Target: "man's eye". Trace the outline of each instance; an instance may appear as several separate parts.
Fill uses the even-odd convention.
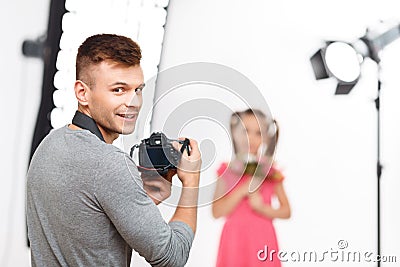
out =
[[[141,95],[143,90],[145,86],[144,82],[143,84],[139,85],[136,89],[135,87],[135,92],[137,95]]]
[[[118,88],[114,88],[113,91],[113,92],[118,93],[119,93],[123,92],[123,88],[119,87]]]
[[[142,92],[143,88],[136,88],[135,91],[135,93],[139,95],[143,93]]]

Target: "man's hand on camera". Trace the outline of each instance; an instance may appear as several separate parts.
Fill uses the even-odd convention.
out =
[[[179,164],[177,171],[177,174],[182,183],[183,187],[198,187],[199,183],[200,171],[202,162],[201,158],[201,154],[196,141],[192,139],[188,139],[190,140],[189,146],[190,144],[190,157],[188,154],[186,149],[184,150],[181,158]],[[180,150],[183,145],[176,142],[174,142],[173,145],[175,149]],[[184,140],[186,138],[179,138],[180,140]]]
[[[172,177],[177,173],[176,169],[170,169],[166,175],[162,176],[155,174],[157,175],[147,175],[144,173],[140,174],[143,181],[143,185],[146,192],[149,196],[154,202],[157,205],[167,198],[171,195]]]

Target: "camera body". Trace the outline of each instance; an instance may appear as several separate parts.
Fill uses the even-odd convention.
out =
[[[164,133],[160,132],[152,133],[150,137],[142,140],[139,146],[139,170],[143,172],[152,172],[156,171],[160,174],[163,175],[167,173],[169,169],[176,169],[182,156],[182,152],[178,151],[173,147],[172,142],[174,141],[167,138]]]

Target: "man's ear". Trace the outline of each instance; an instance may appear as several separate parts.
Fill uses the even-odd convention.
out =
[[[88,92],[89,88],[88,87],[85,83],[80,80],[76,80],[75,83],[74,87],[75,95],[80,105],[85,106],[89,105],[88,104]]]

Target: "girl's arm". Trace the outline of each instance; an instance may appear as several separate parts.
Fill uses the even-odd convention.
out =
[[[212,204],[212,213],[214,218],[219,218],[227,215],[231,213],[244,197],[248,195],[249,182],[245,182],[241,184],[236,186],[233,191],[227,194],[226,185],[223,179],[219,177],[217,180],[217,184],[216,189],[214,195],[214,200]]]
[[[280,182],[275,185],[275,195],[277,196],[279,203],[279,207],[275,209],[269,205],[264,203],[261,194],[257,191],[249,195],[249,199],[251,207],[257,212],[262,215],[271,219],[276,218],[286,219],[290,218],[291,214],[290,205],[282,183]]]

